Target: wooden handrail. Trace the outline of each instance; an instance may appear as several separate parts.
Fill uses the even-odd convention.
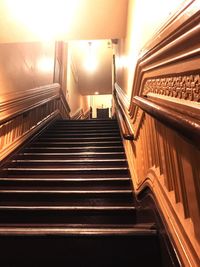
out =
[[[1,110],[0,125],[5,123],[18,116],[21,114],[24,114],[31,110],[49,102],[50,101],[55,99],[60,98],[67,113],[69,113],[70,109],[68,104],[60,87],[60,85],[55,83],[55,84],[46,85],[44,86],[13,94],[12,95],[8,94],[2,96],[3,101],[0,104]]]
[[[119,124],[122,132],[123,138],[127,140],[134,140],[134,136],[128,119],[124,109],[121,103],[117,94],[117,92],[115,88],[113,95],[113,99],[114,97],[115,104],[117,108],[116,109],[117,116],[119,120]]]
[[[70,109],[62,91],[59,84],[51,84],[32,89],[28,89],[21,92],[15,92],[12,94],[6,94],[1,96],[1,101],[0,106],[1,110],[0,127],[0,162],[4,162],[8,156],[16,149],[23,144],[23,142],[27,140],[40,129],[48,123],[56,118],[69,118]]]
[[[147,99],[149,98],[135,96],[133,99],[133,102],[144,111],[164,124],[169,127],[176,131],[185,137],[197,147],[200,149],[200,124],[199,120],[193,118],[188,115],[178,112],[169,107],[165,107],[160,104],[156,103],[152,100]]]

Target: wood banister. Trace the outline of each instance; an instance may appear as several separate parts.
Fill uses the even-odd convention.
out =
[[[28,90],[20,92],[16,92],[12,94],[6,94],[1,96],[1,101],[0,105],[1,109],[0,128],[0,162],[4,161],[16,148],[22,145],[22,143],[30,137],[45,125],[51,121],[58,117],[69,118],[70,109],[61,89],[59,84],[51,84]]]
[[[20,115],[47,103],[53,100],[58,99],[60,98],[63,104],[63,106],[67,113],[69,113],[70,109],[68,104],[61,89],[59,84],[50,84],[52,85],[47,85],[32,89],[17,93],[12,95],[8,94],[2,96],[3,101],[0,103],[1,109],[0,125]]]
[[[130,142],[124,143],[132,175],[136,195],[141,193],[146,187],[151,189],[162,212],[165,223],[183,266],[200,267],[200,225],[200,185],[199,181],[200,169],[200,69],[200,48],[199,44],[200,28],[200,0],[193,0],[184,2],[171,19],[167,21],[159,31],[154,35],[140,52],[139,59],[134,70],[134,77],[131,97],[128,106],[125,100],[130,98],[125,96],[129,88],[117,89],[117,95],[126,111],[134,133],[134,143]],[[127,86],[123,82],[120,86]],[[122,82],[119,75],[118,81]]]
[[[131,128],[129,120],[126,114],[125,110],[122,105],[119,99],[116,89],[115,88],[113,96],[115,103],[116,107],[116,113],[119,120],[119,125],[121,129],[122,133],[124,139],[129,140],[134,140],[134,135]]]
[[[189,116],[188,115],[179,113],[173,110],[169,107],[167,108],[163,106],[153,102],[153,100],[148,100],[148,98],[135,96],[132,101],[143,110],[167,126],[175,130],[179,133],[183,135],[185,137],[197,147],[200,149],[200,122]]]

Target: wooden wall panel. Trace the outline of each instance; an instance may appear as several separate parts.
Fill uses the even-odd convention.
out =
[[[65,118],[69,118],[69,114],[70,110],[61,89],[60,88],[59,84],[52,84],[30,90],[23,91],[23,94],[17,92],[14,94],[12,94],[12,99],[9,94],[5,94],[3,98],[5,100],[2,104],[1,116],[0,123],[0,162],[4,159],[15,149],[19,146],[29,137],[40,128],[52,119],[59,115],[61,117]]]
[[[132,142],[124,141],[130,167],[133,180],[134,188],[137,196],[145,187],[150,187],[153,192],[164,217],[166,226],[176,248],[183,266],[197,267],[200,265],[200,182],[200,79],[200,0],[191,2],[170,19],[143,49],[136,67],[132,93],[129,109],[127,112],[127,96],[115,85],[115,90],[128,116],[135,138]]]

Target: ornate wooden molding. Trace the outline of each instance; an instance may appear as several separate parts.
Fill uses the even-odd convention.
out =
[[[198,149],[199,145],[200,127],[200,17],[200,0],[193,0],[184,4],[183,8],[176,13],[156,34],[142,50],[135,71],[131,100],[129,111],[132,124],[136,140],[133,145],[133,155],[128,158],[136,172],[133,178],[135,191],[140,192],[145,185],[151,187],[162,209],[166,224],[175,243],[183,265],[184,266],[196,267],[200,266],[200,258],[199,254],[200,246],[200,232],[199,228],[200,218],[199,214],[200,206],[199,165],[200,153]],[[152,169],[156,170],[158,176],[153,178],[150,173]],[[194,139],[195,146],[191,144],[189,139]],[[131,147],[127,147],[126,151],[130,151]],[[131,146],[127,142],[125,146]],[[146,110],[144,112],[139,106]]]
[[[169,102],[170,106],[174,99],[179,99],[179,102],[187,100],[191,102],[200,102],[200,83],[199,79],[200,71],[199,67],[200,63],[200,48],[199,44],[200,28],[200,1],[196,0],[189,3],[181,10],[169,21],[166,24],[148,44],[142,51],[138,62],[136,68],[131,100],[130,110],[130,115],[133,121],[134,131],[138,132],[138,125],[142,125],[137,121],[143,118],[137,114],[138,110],[133,102],[134,96],[142,96],[152,93],[159,98],[160,96],[165,97]]]
[[[69,112],[70,110],[59,84],[54,84],[45,86],[11,94],[4,95],[0,98],[2,99],[1,106],[0,131],[0,161],[4,160],[10,153],[24,142],[28,138],[40,128],[51,120],[55,118],[55,116],[60,116],[64,118],[69,118]]]
[[[183,75],[167,77],[161,77],[157,78],[147,79],[144,85],[143,94],[143,95],[147,95],[150,93],[172,97],[180,99],[188,100],[198,102],[200,102],[200,74],[189,74],[187,75]]]
[[[7,94],[1,95],[1,100],[0,104],[1,110],[0,124],[10,120],[10,119],[28,111],[44,104],[52,100],[59,99],[61,99],[62,102],[66,111],[66,113],[70,113],[70,109],[61,89],[59,84],[55,83],[56,84],[52,84],[39,87],[16,92],[11,94]]]

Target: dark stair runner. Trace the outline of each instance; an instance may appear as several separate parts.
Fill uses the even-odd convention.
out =
[[[79,121],[65,120],[56,122],[19,153],[15,157],[2,171],[0,181],[0,267],[31,266],[70,266],[101,267],[106,266],[140,267],[147,266],[160,267],[160,252],[158,236],[154,224],[146,219],[142,221],[136,207],[131,185],[131,180],[118,126],[116,120],[101,120]]]

